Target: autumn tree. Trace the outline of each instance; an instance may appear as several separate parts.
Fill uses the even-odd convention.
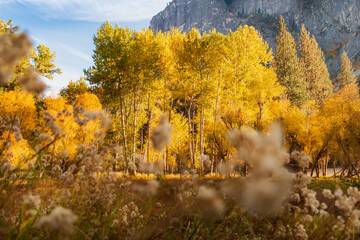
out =
[[[346,168],[351,172],[357,172],[354,165],[357,158],[356,152],[358,152],[359,144],[357,137],[357,131],[352,127],[355,123],[352,121],[352,117],[356,116],[359,108],[359,90],[357,84],[348,84],[338,91],[331,97],[324,102],[317,115],[318,122],[315,127],[318,129],[317,137],[318,145],[313,147],[311,151],[313,156],[313,171],[316,170],[317,177],[319,174],[319,164],[322,158],[327,157],[327,155],[332,156],[333,160],[340,162]]]
[[[357,79],[357,78],[353,71],[351,62],[348,57],[345,51],[343,51],[341,58],[341,71],[337,78],[338,80],[339,89],[343,88],[344,86],[348,84],[355,83]]]
[[[66,100],[58,96],[48,97],[44,99],[45,110],[42,117],[49,113],[55,120],[55,124],[59,126],[64,134],[57,136],[53,136],[47,125],[43,124],[40,125],[40,131],[50,136],[51,137],[41,143],[45,145],[52,141],[54,141],[49,150],[57,156],[65,155],[68,160],[74,161],[74,157],[77,152],[78,146],[83,145],[88,146],[96,140],[98,134],[94,134],[99,131],[101,123],[98,121],[90,121],[82,122],[81,119],[84,119],[86,112],[91,111],[99,111],[101,108],[99,101],[95,95],[86,93],[78,98],[79,101],[73,106],[66,103]],[[80,106],[84,107],[84,111],[75,111],[76,106]]]
[[[131,98],[128,97],[131,92],[130,64],[131,47],[133,40],[132,36],[134,32],[127,28],[121,28],[116,24],[114,28],[109,22],[105,22],[98,30],[93,40],[95,45],[94,56],[93,54],[94,65],[86,70],[84,71],[86,79],[93,86],[102,90],[103,94],[101,94],[101,102],[105,107],[114,109],[114,134],[113,139],[121,144],[124,148],[124,156],[125,162],[128,162],[129,129],[131,109]]]
[[[7,156],[10,161],[15,167],[19,167],[24,168],[26,167],[26,164],[29,160],[29,156],[30,156],[35,153],[34,152],[29,143],[26,139],[22,138],[21,139],[17,139],[16,134],[10,131],[5,131],[0,133],[0,146],[4,146],[5,141],[10,143],[10,145],[8,149],[1,149],[2,156]]]
[[[102,106],[97,96],[93,94],[89,93],[86,92],[78,97],[75,102],[74,105],[75,106],[80,106],[84,107],[86,111],[100,111],[102,108]]]
[[[154,82],[158,80],[158,73],[157,68],[160,51],[157,39],[153,32],[148,29],[138,32],[127,29],[121,28],[117,25],[113,26],[106,22],[99,29],[94,39],[95,47],[93,58],[94,58],[94,66],[85,71],[86,78],[92,85],[103,90],[104,94],[99,95],[103,104],[114,112],[114,128],[113,132],[114,136],[124,147],[124,156],[126,164],[129,160],[129,155],[134,156],[137,149],[137,143],[139,130],[143,123],[145,114],[144,105],[149,95],[153,90],[154,86]]]
[[[13,69],[13,74],[11,79],[8,84],[4,86],[5,90],[13,90],[21,85],[23,85],[22,80],[35,72],[40,75],[47,78],[52,79],[54,74],[61,74],[61,70],[54,65],[56,55],[45,45],[39,45],[35,48],[18,61]],[[14,43],[21,44],[21,39],[26,37],[24,33],[18,33],[18,27],[13,27],[11,19],[8,23],[6,23],[0,19],[0,36],[4,35],[3,37],[14,37],[20,40]],[[15,50],[13,50],[13,54],[16,54]],[[7,45],[7,49],[11,46]],[[29,40],[28,40],[30,45],[32,45]],[[6,43],[9,44],[9,42]]]
[[[324,55],[317,42],[314,36],[310,37],[310,33],[306,29],[304,25],[302,25],[301,32],[299,36],[299,47],[301,52],[300,57],[300,62],[302,69],[303,67],[304,78],[308,85],[308,90],[310,94],[310,99],[315,100],[318,104],[323,102],[325,99],[331,95],[333,91],[333,87],[325,61]]]
[[[235,32],[230,32],[227,38],[226,60],[228,64],[226,71],[227,80],[224,92],[224,100],[228,107],[231,106],[237,108],[236,112],[246,114],[242,119],[247,120],[239,125],[247,124],[251,125],[260,130],[267,129],[266,125],[272,121],[268,113],[271,102],[279,98],[284,91],[284,87],[281,86],[277,80],[274,67],[269,64],[273,61],[272,52],[259,33],[252,27],[245,26],[240,28]]]
[[[10,21],[6,22],[0,19],[0,34],[7,33],[13,33],[17,31],[18,31],[18,27],[17,26],[13,26],[12,21],[13,20],[8,20]]]
[[[37,112],[33,95],[25,91],[21,91],[11,91],[3,92],[0,96],[0,115],[3,119],[6,115],[11,119],[18,117],[20,120],[20,129],[22,134],[25,138],[29,138],[31,134],[37,123]]]
[[[54,61],[55,63],[56,53],[54,52],[52,53],[49,47],[46,46],[41,44],[37,46],[30,58],[30,60],[32,63],[32,65],[38,72],[42,76],[52,80],[55,73],[56,74],[61,74],[61,70],[55,66]]]
[[[285,21],[283,17],[281,17],[280,20],[279,34],[276,38],[277,45],[276,46],[275,62],[276,73],[280,84],[286,87],[286,93],[291,102],[297,106],[302,106],[309,97],[307,90],[307,82],[303,78],[301,66],[300,67],[298,56],[295,40],[288,31]]]
[[[67,103],[72,104],[74,103],[79,96],[90,91],[90,89],[86,82],[85,82],[84,78],[80,78],[79,80],[75,82],[71,80],[68,85],[60,90],[60,96],[62,96],[65,100],[66,98]]]

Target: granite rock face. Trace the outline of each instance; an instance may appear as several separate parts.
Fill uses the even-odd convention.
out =
[[[315,36],[325,55],[330,73],[334,78],[340,69],[340,57],[343,50],[345,50],[360,75],[360,0],[173,0],[163,11],[153,17],[149,27],[155,31],[170,31],[174,26],[182,31],[188,31],[194,27],[198,29],[202,32],[206,32],[215,28],[220,32],[225,34],[230,30],[234,31],[240,26],[247,24],[255,27],[262,35],[272,49],[275,49],[275,38],[277,34],[278,21],[281,14],[285,19],[290,31],[297,41],[301,25],[304,24],[309,32]]]

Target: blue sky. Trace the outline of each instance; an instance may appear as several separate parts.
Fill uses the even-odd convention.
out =
[[[92,60],[91,55],[94,48],[92,40],[93,36],[102,23],[107,20],[113,23],[117,23],[121,26],[128,26],[133,29],[140,30],[145,27],[148,27],[152,16],[164,9],[170,0],[0,0],[0,19],[7,21],[12,18],[14,25],[20,26],[20,30],[27,32],[33,41],[34,45],[43,44],[47,45],[51,50],[56,52],[56,66],[62,69],[63,73],[61,75],[55,76],[54,80],[46,81],[50,88],[46,93],[57,92],[62,88],[65,87],[70,80],[78,80],[83,74],[83,69],[92,65]]]

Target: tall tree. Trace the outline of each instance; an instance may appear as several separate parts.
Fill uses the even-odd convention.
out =
[[[299,46],[301,53],[301,57],[300,62],[303,69],[304,77],[305,80],[308,84],[308,89],[310,93],[310,98],[320,104],[328,97],[333,93],[333,87],[325,61],[323,53],[316,40],[314,36],[310,37],[310,33],[306,29],[304,25],[302,25],[301,32],[299,36]]]
[[[276,48],[275,62],[276,72],[278,79],[279,83],[287,88],[286,92],[289,99],[294,105],[299,106],[303,105],[307,101],[309,97],[307,90],[307,82],[303,80],[303,76],[301,73],[301,67],[299,63],[298,55],[295,40],[288,31],[284,18],[281,15],[280,21],[279,34],[276,38],[277,45]]]
[[[270,64],[273,60],[273,55],[267,44],[258,32],[252,27],[245,26],[239,27],[236,32],[230,32],[227,37],[226,50],[226,59],[228,66],[226,69],[226,86],[224,89],[224,104],[222,109],[225,114],[232,112],[238,114],[237,123],[227,123],[229,128],[240,127],[246,124],[252,125],[260,130],[266,129],[266,125],[270,120],[268,112],[270,103],[277,99],[284,93],[284,89],[277,80],[274,68]]]
[[[95,45],[95,48],[93,56],[94,65],[87,70],[84,71],[87,81],[89,81],[92,86],[96,88],[102,103],[106,107],[113,110],[114,114],[113,118],[114,134],[113,139],[119,142],[123,147],[123,152],[125,163],[128,163],[128,156],[129,126],[131,110],[131,100],[129,96],[131,89],[130,58],[134,32],[128,28],[121,28],[117,25],[113,26],[108,22],[105,22],[98,30],[93,40]]]
[[[343,51],[341,58],[341,71],[337,78],[338,79],[338,83],[339,89],[343,88],[345,85],[356,82],[357,78],[352,69],[352,64],[347,55],[345,51]]]

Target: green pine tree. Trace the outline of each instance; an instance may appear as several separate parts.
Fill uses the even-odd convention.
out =
[[[295,105],[300,106],[304,103],[309,99],[309,94],[307,91],[307,82],[303,78],[301,71],[301,66],[299,65],[298,52],[297,54],[296,44],[294,39],[289,32],[283,17],[281,17],[280,20],[279,34],[276,38],[276,43],[277,41],[275,60],[276,73],[280,84],[287,88],[286,93],[291,102]]]

